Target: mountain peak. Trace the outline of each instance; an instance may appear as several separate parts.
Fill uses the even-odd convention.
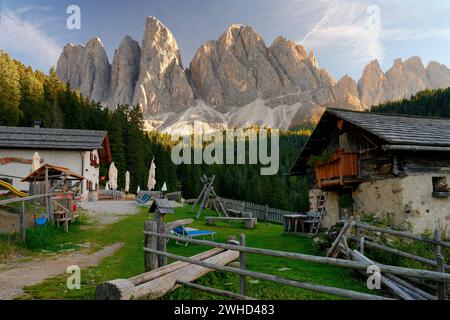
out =
[[[99,37],[95,37],[91,39],[87,42],[86,47],[92,47],[96,46],[104,48],[103,42],[102,41]]]
[[[136,84],[134,93],[133,104],[139,104],[144,114],[148,116],[156,113],[169,112],[179,112],[193,105],[193,92],[187,80],[182,64],[180,52],[175,38],[169,29],[162,24],[159,20],[153,17],[148,17],[146,21],[146,25],[141,49],[139,78]]]
[[[425,69],[420,58],[414,56],[404,61],[397,59],[389,70],[384,73],[378,60],[373,60],[366,66],[358,83],[346,74],[337,83],[325,69],[319,69],[319,64],[313,50],[307,52],[303,46],[282,36],[277,37],[270,46],[266,45],[262,36],[249,26],[238,24],[231,25],[214,41],[210,41],[200,46],[191,62],[188,70],[184,70],[177,41],[169,29],[156,18],[151,16],[146,19],[144,35],[141,45],[126,34],[115,52],[112,65],[110,65],[102,41],[98,38],[91,39],[85,46],[69,44],[65,46],[57,65],[57,73],[61,80],[71,84],[72,88],[80,90],[83,95],[113,108],[119,104],[141,105],[144,116],[149,119],[166,119],[175,123],[188,109],[196,115],[195,109],[202,105],[211,113],[219,113],[230,125],[250,123],[287,129],[291,125],[309,121],[312,115],[327,107],[335,107],[361,110],[386,101],[408,97],[425,88],[438,88],[450,86],[450,69],[436,62],[430,62]]]
[[[227,29],[226,31],[240,30],[244,28],[244,25],[235,23],[236,24],[231,24]]]

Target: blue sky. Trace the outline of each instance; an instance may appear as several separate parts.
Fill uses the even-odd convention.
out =
[[[157,17],[175,34],[186,67],[201,44],[217,38],[233,23],[249,24],[262,35],[268,46],[277,36],[282,35],[303,44],[308,50],[312,49],[317,56],[320,66],[329,70],[333,77],[337,79],[347,74],[358,80],[364,66],[373,59],[378,59],[385,70],[390,67],[395,58],[405,59],[414,55],[420,56],[425,64],[433,59],[450,66],[450,1],[402,0],[248,0],[132,0],[123,1],[113,0],[82,1],[50,0],[34,1],[22,0],[0,0],[0,47],[22,62],[45,71],[55,63],[65,43],[85,43],[94,36],[100,37],[106,48],[111,62],[115,49],[126,34],[141,42],[143,34],[145,19],[149,15]],[[70,30],[66,29],[67,7],[74,4],[81,7],[81,30]]]

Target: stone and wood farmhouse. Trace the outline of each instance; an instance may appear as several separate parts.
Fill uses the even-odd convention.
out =
[[[450,120],[442,119],[328,109],[323,115],[315,130],[301,152],[291,171],[291,175],[306,175],[309,183],[311,209],[315,211],[318,196],[326,192],[326,213],[321,224],[326,228],[341,220],[356,215],[375,214],[397,225],[410,224],[417,233],[427,230],[434,230],[436,223],[441,223],[445,226],[450,223],[450,192],[448,183],[450,183]]]

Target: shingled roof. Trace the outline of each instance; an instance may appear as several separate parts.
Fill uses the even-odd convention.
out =
[[[384,140],[389,144],[402,145],[433,146],[450,146],[450,119],[420,117],[390,114],[385,114],[328,109],[327,112],[333,114],[342,119],[351,123],[356,126],[366,130]]]
[[[104,131],[80,130],[68,129],[34,128],[36,127],[10,127],[0,126],[0,148],[44,149],[80,150],[97,150],[102,148],[103,142],[108,134]]]
[[[440,151],[450,152],[450,119],[423,117],[405,115],[362,112],[334,109],[329,108],[324,113],[315,130],[303,148],[298,158],[291,169],[291,174],[304,174],[308,159],[313,155],[319,154],[322,150],[323,145],[329,143],[331,138],[331,130],[336,125],[336,121],[342,120],[360,129],[368,135],[374,137],[380,147],[386,150],[435,152]]]

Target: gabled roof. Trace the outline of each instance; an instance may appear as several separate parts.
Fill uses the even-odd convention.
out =
[[[433,146],[450,146],[450,119],[420,117],[391,114],[385,114],[328,109],[327,112],[335,115],[340,118],[349,122],[356,126],[366,130],[384,140],[389,144],[404,145]]]
[[[81,130],[67,129],[40,128],[30,127],[10,127],[0,126],[0,148],[42,149],[80,150],[98,150],[102,148],[102,145],[107,135],[106,131]]]
[[[33,172],[32,172],[26,177],[21,181],[24,182],[45,181],[45,172],[47,168],[48,174],[50,180],[59,179],[60,176],[65,176],[69,180],[82,180],[85,178],[80,175],[71,171],[68,168],[46,164],[45,164],[39,168]]]
[[[149,213],[153,213],[158,209],[161,214],[163,214],[174,213],[173,208],[168,199],[155,199],[149,210]]]

